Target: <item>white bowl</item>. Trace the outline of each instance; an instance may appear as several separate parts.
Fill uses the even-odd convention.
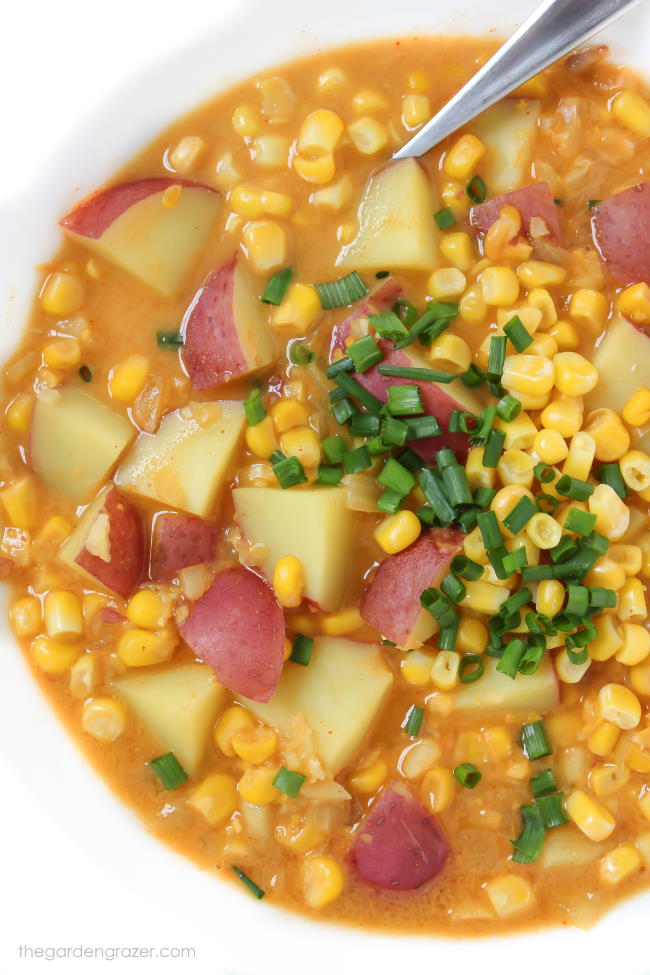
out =
[[[648,975],[646,919],[650,893],[624,902],[588,933],[572,929],[554,929],[507,938],[459,940],[388,936],[310,922],[274,908],[270,899],[260,904],[235,887],[199,870],[147,836],[138,820],[104,787],[59,725],[32,682],[3,617],[0,623],[0,739],[14,774],[67,837],[73,837],[102,874],[113,874],[109,887],[91,884],[78,897],[92,896],[94,912],[106,920],[106,943],[123,940],[115,896],[134,897],[146,908],[149,933],[157,918],[162,919],[164,943],[187,942],[188,931],[203,948],[205,965],[186,963],[195,971],[276,975],[308,967],[314,975],[370,965],[376,974],[419,966],[452,967],[461,974],[480,966],[483,972],[540,974],[559,963],[563,971],[588,959],[590,975],[614,971],[624,946],[626,975]],[[208,31],[201,41],[157,63],[134,83],[119,88],[50,158],[43,161],[39,181],[0,209],[0,305],[6,325],[0,336],[0,357],[8,354],[23,323],[37,280],[34,267],[55,251],[59,237],[56,221],[73,203],[99,185],[164,126],[226,85],[271,65],[314,51],[346,42],[400,34],[509,32],[533,7],[531,2],[463,0],[461,12],[413,0],[331,0],[307,4],[289,0],[248,0],[218,30]],[[616,57],[642,69],[650,51],[650,11],[642,8],[606,34]],[[184,938],[174,938],[173,917]],[[135,918],[130,934],[139,929]],[[17,837],[26,845],[30,837]]]

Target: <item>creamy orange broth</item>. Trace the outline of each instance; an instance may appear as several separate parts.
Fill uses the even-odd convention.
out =
[[[527,762],[516,740],[520,726],[539,714],[455,712],[446,692],[426,678],[420,687],[400,675],[408,655],[387,645],[381,651],[395,677],[389,699],[349,765],[336,778],[352,794],[349,801],[320,804],[281,796],[258,809],[256,838],[239,810],[215,827],[186,801],[206,775],[221,771],[237,781],[248,766],[240,757],[224,755],[210,735],[202,768],[176,791],[165,791],[146,763],[165,750],[127,708],[123,732],[107,743],[82,730],[84,696],[71,693],[69,673],[49,674],[35,664],[30,648],[43,624],[22,625],[14,610],[13,624],[31,671],[81,748],[117,794],[137,811],[147,829],[204,868],[231,878],[230,864],[240,867],[277,903],[315,916],[367,927],[457,935],[492,933],[543,923],[588,925],[619,898],[645,887],[650,849],[649,803],[641,804],[650,770],[650,751],[630,770],[614,744],[601,756],[589,747],[590,736],[599,725],[597,691],[607,682],[630,684],[629,667],[613,659],[594,663],[579,683],[560,682],[561,704],[545,721],[554,751],[548,758]],[[36,387],[75,384],[151,433],[160,422],[141,402],[116,403],[109,393],[110,372],[128,356],[141,355],[161,385],[163,414],[192,400],[242,399],[255,382],[249,377],[218,390],[192,393],[177,350],[156,347],[156,330],[176,330],[202,281],[238,249],[246,219],[234,216],[226,198],[236,184],[288,194],[292,207],[287,219],[261,215],[285,227],[295,282],[332,281],[339,248],[353,236],[358,205],[367,178],[410,134],[400,120],[405,94],[426,95],[433,114],[487,57],[493,46],[483,40],[410,38],[342,49],[286,65],[241,84],[174,123],[110,182],[173,174],[169,155],[184,136],[199,136],[206,147],[186,177],[219,189],[225,199],[208,239],[178,292],[167,298],[100,257],[93,258],[82,244],[66,238],[42,276],[65,269],[84,282],[84,296],[75,312],[88,322],[80,334],[80,360],[68,369],[42,366],[42,350],[52,334],[67,334],[36,300],[26,333],[5,371],[5,412],[1,477],[6,486],[29,471],[29,420],[16,421],[16,396],[28,414]],[[622,125],[607,108],[618,91],[642,91],[641,82],[627,70],[600,59],[580,75],[563,63],[545,73],[526,94],[541,98],[541,122],[523,184],[545,179],[562,205],[566,282],[547,288],[566,322],[568,298],[580,287],[600,291],[611,305],[620,291],[593,251],[588,200],[605,198],[641,180],[650,160],[646,141]],[[404,751],[413,744],[402,729],[405,714],[414,703],[426,709],[420,738],[438,745],[429,765],[450,770],[462,762],[474,762],[483,778],[473,791],[456,785],[450,803],[435,813],[453,849],[442,873],[418,890],[396,894],[373,889],[361,881],[348,857],[351,840],[381,788],[404,768]],[[99,666],[89,697],[112,697],[111,679],[128,671],[115,650],[127,622],[103,622],[100,607],[108,605],[123,615],[127,601],[91,584],[57,560],[57,551],[82,510],[64,496],[48,491],[34,478],[35,505],[22,549],[3,550],[14,602],[31,593],[41,601],[49,590],[68,590],[84,600],[83,634],[72,645],[93,655]],[[372,116],[387,130],[386,148],[366,157],[346,138],[337,150],[335,180],[350,176],[350,198],[337,210],[319,209],[309,198],[320,187],[301,179],[291,167],[261,168],[251,157],[251,139],[233,130],[233,112],[248,105],[262,135],[269,131],[293,141],[306,114],[325,106],[349,123],[360,116]],[[558,854],[558,865],[513,863],[511,842],[520,832],[520,807],[531,803],[530,776],[551,767],[564,794],[591,789],[593,768],[618,762],[621,785],[599,801],[615,816],[616,830],[596,844],[571,824],[548,833],[547,844],[556,845],[562,835],[576,857]],[[284,355],[261,375],[268,410],[280,397],[277,377],[289,378],[289,392],[306,402],[322,437],[339,432],[328,408],[325,372],[332,325],[350,314],[346,308],[322,314],[307,340],[319,356],[320,369],[291,365]],[[352,575],[343,605],[355,607],[373,569],[385,556],[372,537],[381,515],[359,513]],[[305,904],[304,863],[316,856],[329,856],[343,866],[343,893],[317,911]],[[232,503],[227,489],[218,505],[219,543],[215,568],[255,559],[233,527]],[[296,96],[288,120],[272,125],[259,116],[259,79],[282,77]],[[499,918],[485,886],[509,874],[524,879],[531,897],[521,908]],[[603,883],[602,856],[623,844],[637,850],[634,870],[618,884]],[[243,443],[230,472],[232,485],[263,484],[270,473]],[[632,495],[630,527],[622,541],[643,548],[643,579],[648,571],[647,501]],[[450,331],[463,337],[476,354],[495,317],[489,308],[481,321],[454,320]],[[304,605],[286,611],[287,632],[322,632],[322,615]],[[430,294],[425,273],[396,272],[403,296],[420,308]],[[452,208],[462,231],[470,204],[462,180],[439,203]],[[353,775],[381,759],[387,770],[367,795],[354,788]],[[442,190],[449,181],[442,164],[455,136],[424,159]],[[138,672],[156,672],[195,658],[182,641],[169,661]],[[575,322],[579,349],[590,357],[597,335]],[[147,533],[153,514],[166,507],[135,497]],[[317,80],[332,67],[342,71],[341,84],[323,92]],[[381,636],[365,624],[344,635],[363,641],[379,641]],[[223,176],[223,154],[230,153],[239,176],[229,184]],[[426,805],[425,767],[409,784]],[[261,293],[270,275],[252,268],[255,287]],[[158,587],[181,606],[179,584]],[[88,365],[93,377],[85,386],[76,375],[80,365]],[[643,716],[638,730],[645,730],[648,697],[640,694]],[[354,95],[376,102],[356,111]],[[375,273],[360,271],[371,288]],[[286,345],[287,334],[277,327],[277,338]],[[434,637],[424,650],[436,654]],[[13,525],[3,510],[4,529]],[[266,765],[281,765],[277,754]]]

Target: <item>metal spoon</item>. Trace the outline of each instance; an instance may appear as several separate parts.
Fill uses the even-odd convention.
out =
[[[544,0],[541,4],[507,41],[425,126],[394,154],[393,159],[423,155],[442,140],[528,80],[636,6],[642,0]]]

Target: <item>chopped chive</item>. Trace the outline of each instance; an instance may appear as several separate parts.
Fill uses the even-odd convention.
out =
[[[354,367],[354,363],[349,355],[346,355],[329,365],[326,371],[327,378],[334,379],[342,373],[353,371]]]
[[[593,210],[600,202],[603,202],[599,199],[592,199],[588,200],[588,208],[589,210]]]
[[[506,434],[493,428],[489,433],[486,444],[483,451],[483,466],[487,468],[496,468],[497,464],[502,452]]]
[[[362,298],[368,293],[368,289],[357,272],[353,271],[348,275],[335,281],[322,283],[313,285],[320,298],[322,310],[328,310],[348,305]]]
[[[337,464],[342,463],[343,457],[347,449],[345,442],[342,436],[337,434],[337,435],[324,439],[321,443],[322,450],[326,458],[330,464]]]
[[[548,616],[537,612],[530,612],[526,614],[525,621],[530,632],[535,635],[544,636],[552,636],[557,633],[557,629],[552,623]]]
[[[376,436],[366,440],[366,447],[370,456],[372,457],[379,456],[385,453],[391,449],[391,445],[385,443],[381,436]]]
[[[388,398],[387,402],[389,414],[400,416],[424,414],[424,409],[421,390],[418,385],[399,385],[397,386],[387,386],[387,394]]]
[[[585,616],[589,603],[589,589],[583,586],[572,584],[568,584],[567,589],[567,601],[564,612],[569,615],[574,615],[580,617]]]
[[[536,672],[542,660],[545,650],[545,637],[529,637],[526,648],[519,662],[519,673],[524,676],[530,676]]]
[[[497,415],[506,422],[511,422],[520,414],[522,409],[521,402],[511,395],[509,393],[499,401],[496,406]]]
[[[459,377],[464,385],[469,388],[475,388],[483,384],[485,380],[483,373],[475,365],[471,365],[468,370]]]
[[[343,470],[339,467],[329,467],[320,465],[318,469],[316,480],[316,484],[327,486],[337,486],[340,484],[343,474]]]
[[[408,327],[412,326],[418,319],[418,311],[412,303],[405,299],[398,298],[394,303],[392,307],[392,312]]]
[[[500,659],[496,669],[500,672],[514,679],[518,672],[520,662],[527,647],[527,641],[521,637],[516,637],[509,640]]]
[[[476,505],[481,509],[487,509],[496,495],[496,490],[485,486],[480,486],[474,493],[474,500]]]
[[[465,788],[472,789],[481,781],[481,774],[473,764],[469,763],[462,763],[453,770],[454,777],[459,784]]]
[[[470,684],[476,682],[484,674],[485,665],[481,655],[470,653],[464,655],[461,659],[459,664],[458,677],[461,683],[466,684]]]
[[[402,466],[402,464],[394,458],[390,457],[386,461],[382,470],[376,480],[385,488],[396,492],[404,496],[410,492],[415,485],[416,481],[412,473]]]
[[[407,714],[404,729],[407,735],[411,737],[416,737],[419,735],[424,715],[424,710],[417,706],[413,705],[409,710]]]
[[[527,564],[527,554],[524,546],[508,553],[503,557],[502,562],[504,570],[509,576],[523,569]]]
[[[599,481],[612,487],[619,497],[623,500],[627,497],[628,491],[621,473],[620,465],[616,463],[609,463],[607,464],[601,464],[599,469],[598,476]]]
[[[262,399],[262,395],[259,388],[253,388],[244,400],[244,409],[248,426],[254,426],[260,423],[267,415]]]
[[[305,667],[309,665],[312,656],[314,639],[299,633],[296,633],[293,640],[292,651],[289,657],[289,660]]]
[[[537,799],[555,792],[559,789],[554,776],[553,771],[549,768],[539,773],[530,779],[531,790]]]
[[[566,639],[565,648],[569,661],[576,666],[580,666],[586,663],[589,658],[589,654],[587,648],[580,648],[576,651],[575,647],[578,646],[575,641],[576,638],[570,636]]]
[[[420,471],[426,466],[423,460],[418,453],[410,447],[397,458],[401,464],[413,473],[416,473]]]
[[[548,740],[543,722],[540,720],[523,725],[520,732],[520,741],[522,749],[526,758],[532,761],[546,756],[552,754],[552,748]]]
[[[553,794],[544,796],[537,799],[536,805],[541,815],[541,818],[546,829],[552,829],[567,824],[569,821],[564,804],[564,797],[562,793],[557,792]]]
[[[424,494],[436,517],[442,525],[449,525],[454,519],[454,510],[441,487],[433,471],[429,468],[425,468],[418,473],[418,483]]]
[[[594,490],[593,486],[587,482],[567,475],[562,475],[557,482],[555,486],[556,492],[560,495],[578,501],[585,501],[590,497]]]
[[[458,619],[454,606],[446,596],[438,590],[434,588],[430,588],[423,591],[420,596],[420,604],[440,623],[441,627],[452,625],[454,621]]]
[[[456,647],[456,640],[460,621],[457,615],[453,621],[443,627],[438,637],[438,645],[440,650],[454,651]]]
[[[379,337],[396,342],[408,337],[408,330],[398,316],[393,312],[376,313],[369,316],[369,323]]]
[[[161,348],[181,348],[184,344],[184,338],[182,333],[178,331],[167,331],[161,330],[157,332],[157,345]]]
[[[302,774],[288,769],[284,766],[281,766],[272,783],[274,787],[284,794],[291,798],[296,798],[306,780],[306,776]]]
[[[347,348],[347,353],[354,363],[355,372],[360,373],[365,372],[373,366],[381,362],[384,357],[382,352],[374,338],[370,335],[366,335],[353,343]]]
[[[79,368],[78,373],[79,376],[83,382],[87,383],[91,382],[93,377],[92,372],[88,366],[84,364]]]
[[[384,646],[396,647],[397,645],[396,643],[388,639],[384,638],[381,641],[381,645]]]
[[[261,298],[263,302],[274,305],[280,305],[285,296],[292,278],[293,272],[291,268],[284,268],[273,275],[268,282]]]
[[[486,201],[488,193],[487,187],[483,179],[480,176],[476,175],[467,183],[466,192],[469,197],[475,204],[480,204]]]
[[[527,864],[535,862],[541,853],[544,844],[546,832],[541,813],[537,806],[522,806],[520,810],[523,825],[522,830],[516,840],[511,841],[514,848],[512,858],[513,862]]]
[[[440,435],[442,431],[435,416],[409,417],[405,422],[407,430],[407,439],[414,440],[426,438]]]
[[[423,525],[428,526],[433,526],[435,521],[435,517],[433,512],[429,505],[425,504],[416,510],[416,515]]]
[[[607,553],[609,546],[609,542],[607,538],[594,530],[584,541],[584,546],[587,548],[592,550],[599,555],[604,555]]]
[[[528,522],[539,510],[537,506],[531,499],[526,496],[522,496],[510,513],[503,519],[504,527],[513,535],[518,535],[523,529]]]
[[[351,402],[347,397],[343,397],[340,401],[335,403],[332,407],[332,413],[338,424],[343,425],[350,420],[353,415],[357,412]]]
[[[475,506],[471,506],[464,509],[456,514],[456,520],[462,531],[466,534],[470,533],[476,526],[476,520],[480,509]]]
[[[372,437],[379,434],[380,425],[380,421],[379,417],[373,414],[365,413],[357,413],[350,419],[349,430],[351,436]]]
[[[532,344],[533,339],[526,329],[518,315],[514,315],[503,327],[504,333],[515,348],[518,353],[522,352]]]
[[[300,342],[295,342],[291,344],[289,351],[289,360],[295,365],[302,366],[306,366],[312,363],[316,358],[316,353]]]
[[[520,610],[532,600],[532,593],[529,588],[524,587],[518,591],[504,601],[499,608],[499,616],[506,618],[512,614]]]
[[[497,407],[492,405],[485,408],[480,415],[477,426],[472,435],[471,442],[474,446],[484,444],[494,424],[497,413]]]
[[[439,229],[443,230],[455,225],[456,223],[456,219],[451,209],[449,207],[442,209],[434,214],[434,218]]]
[[[487,374],[488,378],[493,382],[500,381],[503,371],[506,351],[507,339],[506,335],[493,335],[490,340],[488,357]]]
[[[404,500],[404,495],[398,492],[387,489],[380,495],[376,503],[377,510],[387,514],[395,514],[400,508]]]
[[[549,483],[556,479],[555,471],[548,465],[540,462],[534,466],[533,471],[535,478],[542,483]]]
[[[408,434],[408,428],[406,423],[391,416],[384,418],[381,424],[381,438],[387,444],[393,446],[402,446],[406,442]]]
[[[456,604],[460,603],[465,597],[467,593],[465,585],[453,574],[447,574],[442,580],[440,584],[440,589],[446,597]]]
[[[450,566],[452,573],[469,581],[475,581],[479,579],[483,573],[483,566],[471,560],[464,555],[457,555],[452,560]]]
[[[589,603],[590,607],[605,608],[615,608],[617,601],[616,592],[612,590],[601,587],[589,587]]]
[[[346,398],[344,390],[337,386],[328,392],[328,401],[332,406]]]
[[[447,466],[442,470],[443,486],[446,494],[453,507],[471,505],[473,504],[473,498],[470,486],[464,468],[457,464]]]
[[[446,467],[454,465],[457,463],[456,454],[451,448],[442,448],[436,452],[436,462],[439,469],[441,471]]]
[[[579,510],[580,509],[571,508],[568,513],[564,526],[565,530],[584,536],[590,535],[594,529],[597,518],[597,515]]]
[[[266,893],[240,869],[236,865],[231,865],[232,870],[236,875],[255,897],[259,900],[263,899]]]
[[[485,548],[489,552],[498,549],[503,546],[503,540],[495,513],[491,511],[480,512],[477,518],[478,525]]]
[[[346,395],[354,398],[371,413],[379,413],[383,405],[381,401],[366,389],[355,379],[343,372],[336,377],[336,384],[345,391]]]
[[[410,379],[423,382],[450,383],[457,378],[454,374],[431,369],[416,367],[401,367],[383,363],[378,366],[377,373],[391,377]]]
[[[343,458],[343,466],[347,474],[354,474],[359,473],[369,468],[372,464],[372,460],[365,445],[363,445],[355,449],[346,452]]]
[[[284,490],[307,482],[307,478],[300,460],[294,456],[289,457],[284,457],[272,464],[273,471],[280,485]]]
[[[270,455],[269,460],[271,464],[277,463],[285,459],[285,455],[280,449],[276,450]]]
[[[178,788],[188,779],[188,775],[182,767],[173,752],[170,751],[154,759],[146,764],[156,773],[159,778],[164,789],[171,790]]]
[[[376,279],[381,280],[386,278],[390,276],[390,272],[387,270],[382,270],[377,272],[376,271],[375,277]]]

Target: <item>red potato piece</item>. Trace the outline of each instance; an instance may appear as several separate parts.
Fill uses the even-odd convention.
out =
[[[285,631],[283,612],[271,588],[252,571],[242,567],[232,567],[220,572],[206,593],[193,605],[188,618],[179,628],[182,637],[196,655],[212,668],[219,682],[234,692],[262,703],[268,702],[276,690],[283,664]]]
[[[629,188],[598,204],[593,213],[592,222],[594,241],[612,276],[620,283],[650,282],[650,181]]]
[[[384,280],[373,290],[368,298],[360,305],[342,322],[334,326],[332,332],[330,350],[330,361],[336,349],[345,352],[345,340],[349,335],[353,323],[359,319],[367,317],[372,314],[391,310],[394,303],[401,293],[401,287],[394,278],[389,277]]]
[[[61,553],[65,561],[72,562],[90,576],[124,598],[128,598],[143,579],[145,571],[145,541],[140,515],[128,499],[117,488],[112,487],[104,497],[100,508],[87,521],[82,518],[78,529],[64,546]]]
[[[191,304],[186,318],[183,357],[193,389],[202,390],[234,380],[270,365],[276,357],[274,344],[266,325],[264,306],[254,291],[252,283],[245,269],[236,256],[209,276]]]
[[[440,873],[451,851],[447,838],[435,819],[402,781],[396,781],[386,788],[367,816],[352,847],[352,858],[362,879],[383,889],[395,891],[415,890]]]
[[[420,595],[427,588],[433,586],[446,571],[449,564],[462,546],[463,535],[459,531],[443,528],[434,528],[422,534],[418,540],[401,552],[389,556],[380,564],[369,587],[361,598],[360,611],[364,620],[384,636],[401,646],[406,646],[418,620],[420,613],[425,613],[420,604]]]
[[[196,187],[192,181],[167,177],[154,177],[125,183],[102,190],[83,201],[60,221],[60,225],[66,230],[91,239],[99,239],[118,217],[135,205],[153,194],[163,191],[173,185]]]
[[[209,562],[214,559],[217,540],[217,525],[189,515],[170,513],[161,513],[156,517],[153,528],[150,567],[150,579],[158,581],[166,581],[176,576],[180,570],[200,563]]]
[[[126,622],[126,617],[116,609],[110,606],[106,606],[101,609],[99,613],[99,618],[101,622],[108,625],[119,624]]]
[[[549,185],[545,180],[527,187],[504,194],[472,208],[470,212],[470,223],[475,227],[479,234],[484,235],[490,227],[498,218],[503,207],[507,205],[513,206],[519,211],[522,221],[522,230],[532,242],[533,238],[530,233],[531,218],[536,217],[543,219],[550,233],[541,239],[554,244],[561,245],[562,235],[557,206],[554,201]]]

